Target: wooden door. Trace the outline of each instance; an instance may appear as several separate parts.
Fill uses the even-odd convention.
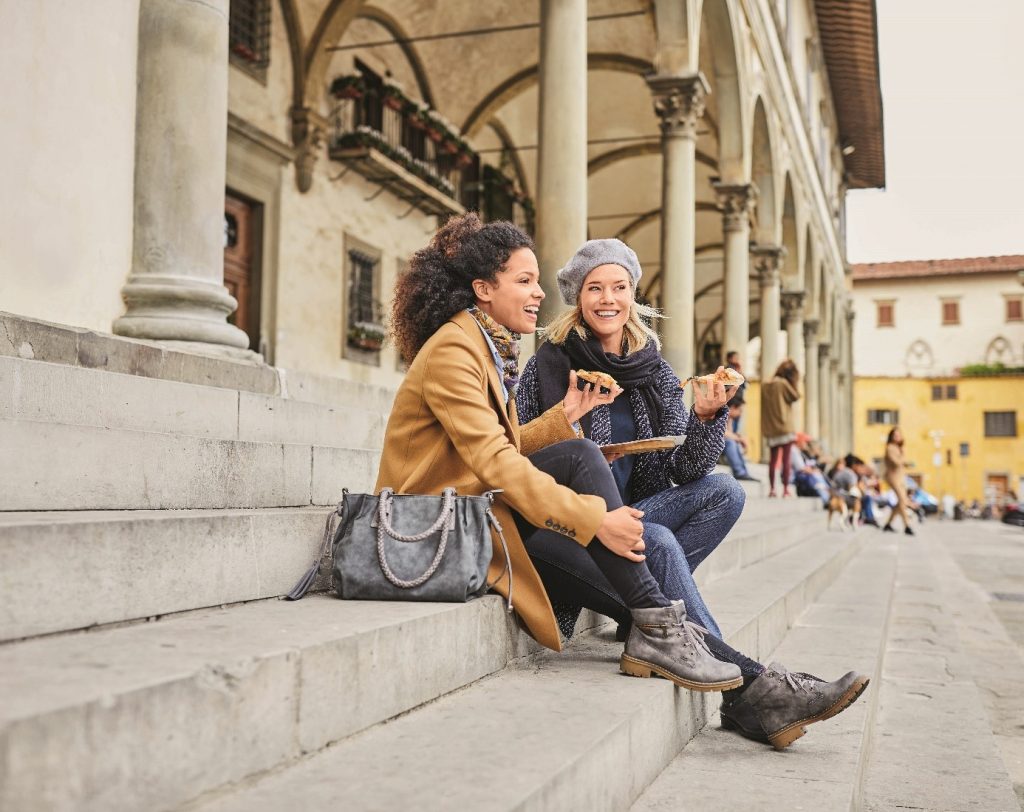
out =
[[[224,230],[224,284],[238,303],[237,310],[227,319],[250,337],[250,349],[259,351],[260,336],[258,242],[256,238],[259,231],[259,207],[228,192],[225,201]]]
[[[986,481],[985,493],[987,501],[1001,504],[1004,500],[1009,490],[1009,476],[1005,474],[987,474]]]

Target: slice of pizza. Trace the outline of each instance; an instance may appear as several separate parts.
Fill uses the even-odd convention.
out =
[[[577,386],[581,391],[585,391],[585,383],[593,384],[601,394],[609,394],[617,384],[613,377],[605,373],[580,370],[576,370]]]
[[[702,376],[693,376],[680,382],[680,387],[685,389],[686,385],[691,382],[700,381],[704,381],[707,387],[710,387],[713,382],[721,382],[727,389],[741,385],[745,379],[740,373],[733,369],[729,368],[724,368],[714,373]]]

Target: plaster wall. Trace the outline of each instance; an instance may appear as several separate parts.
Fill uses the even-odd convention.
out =
[[[0,173],[6,192],[0,200],[0,310],[55,322],[110,332],[113,320],[125,312],[119,293],[130,271],[132,259],[136,63],[139,0],[95,0],[89,3],[64,3],[0,2],[0,31],[4,32],[0,55],[0,74],[6,78],[0,101]]]
[[[1018,296],[1024,293],[1014,274],[972,275],[968,277],[935,277],[855,282],[852,295],[857,315],[854,330],[855,375],[859,376],[950,375],[964,365],[986,362],[986,353],[993,340],[1001,336],[1009,342],[1012,353],[1012,365],[1024,365],[1024,322],[1005,322],[1005,294]],[[960,325],[943,325],[941,302],[946,298],[959,300]],[[877,301],[894,301],[894,327],[877,327]]]

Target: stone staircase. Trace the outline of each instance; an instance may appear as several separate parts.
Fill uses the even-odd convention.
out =
[[[561,810],[768,808],[768,796],[807,809],[884,808],[898,800],[870,757],[900,743],[878,740],[878,723],[904,699],[889,683],[901,607],[899,574],[921,569],[877,534],[825,532],[825,517],[813,500],[767,500],[755,482],[741,522],[698,572],[698,580],[729,641],[748,654],[834,677],[851,666],[872,671],[874,685],[854,707],[781,754],[716,729],[717,695],[683,691],[664,681],[619,676],[612,628],[587,612],[572,643],[561,655],[541,650],[516,625],[495,595],[465,604],[343,602],[321,593],[294,604],[277,600],[304,570],[318,545],[323,523],[341,488],[370,489],[391,393],[366,386],[189,356],[144,344],[4,317],[0,334],[0,444],[5,462],[0,508],[0,810],[536,809]],[[983,773],[989,805],[941,807],[1004,809],[1009,783],[992,767]]]

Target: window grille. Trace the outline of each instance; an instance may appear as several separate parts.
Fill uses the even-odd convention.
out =
[[[1016,415],[1016,411],[994,412],[985,411],[984,416],[984,429],[986,437],[1017,437]]]
[[[899,422],[899,414],[898,410],[882,409],[869,409],[867,413],[867,421],[868,425],[897,425]]]
[[[376,258],[357,250],[349,250],[350,268],[349,308],[349,323],[363,322],[376,323],[378,315],[374,306],[374,286],[377,263]]]
[[[268,67],[270,59],[270,38],[271,0],[231,0],[229,20],[229,44],[230,54],[250,67],[263,70]]]

